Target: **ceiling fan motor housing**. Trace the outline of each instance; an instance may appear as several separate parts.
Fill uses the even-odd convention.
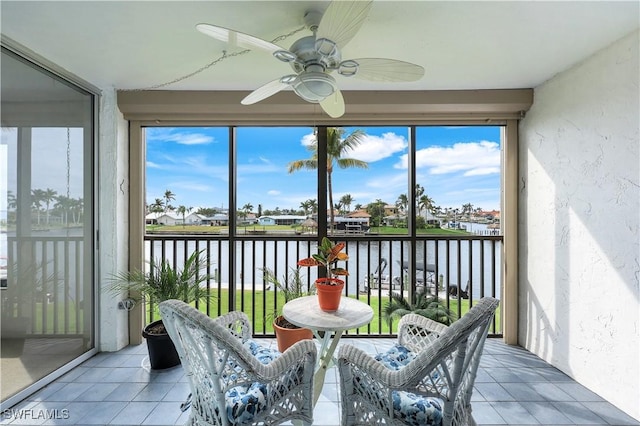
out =
[[[323,69],[323,71],[336,69],[339,65],[341,61],[341,54],[335,43],[325,39],[320,39],[317,44],[315,36],[311,35],[300,39],[293,43],[290,50],[297,58],[295,61],[290,62],[291,66],[296,73],[300,73],[307,70],[311,65],[320,65]],[[322,50],[317,49],[319,44]]]

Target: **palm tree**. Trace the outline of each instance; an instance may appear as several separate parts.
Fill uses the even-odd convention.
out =
[[[165,213],[169,210],[173,210],[173,208],[170,204],[171,201],[175,200],[175,194],[171,191],[168,188],[165,192],[163,197],[165,201]]]
[[[148,209],[150,213],[160,213],[164,211],[164,203],[163,199],[159,198],[155,198],[155,199],[154,203],[150,205]]]
[[[310,208],[311,214],[317,213],[318,209],[318,204],[316,199],[309,199],[308,201],[310,205]]]
[[[366,135],[362,130],[356,130],[343,139],[344,130],[340,128],[333,128],[331,127],[327,129],[327,179],[328,205],[330,208],[330,216],[331,230],[333,233],[334,216],[333,205],[332,173],[335,165],[343,169],[355,167],[368,169],[368,163],[362,160],[342,157],[361,143]],[[292,173],[298,170],[304,169],[313,170],[318,168],[318,142],[316,138],[307,148],[312,153],[310,159],[296,160],[289,163],[287,172]]]
[[[50,188],[45,189],[47,190],[42,191],[42,200],[45,204],[46,209],[45,214],[46,212],[46,223],[49,224],[49,216],[50,212],[49,210],[51,202],[55,200],[56,198],[57,192]]]
[[[433,210],[433,200],[427,195],[422,195],[419,200],[418,203],[418,209],[420,213],[421,213],[424,208],[427,212],[432,212]]]
[[[411,302],[396,292],[385,306],[383,312],[383,318],[387,320],[390,326],[393,319],[400,318],[406,314],[413,313],[443,324],[449,325],[456,320],[456,314],[444,305],[437,296],[431,295],[425,288],[415,293],[415,302]]]
[[[398,198],[395,203],[397,208],[404,213],[406,213],[408,206],[409,203],[407,194],[401,194]]]
[[[84,203],[83,198],[79,198],[77,199],[72,199],[72,216],[74,220],[74,224],[80,222],[83,216],[83,211]],[[76,219],[76,212],[77,214],[77,222]]]
[[[56,197],[56,203],[53,208],[60,212],[63,224],[67,225],[69,221],[68,219],[69,213],[73,206],[73,201],[71,198],[61,195]]]
[[[254,206],[252,204],[248,203],[246,203],[242,208],[245,212],[248,215],[252,210]]]
[[[339,202],[334,205],[334,210],[338,212],[339,215],[343,213],[342,208],[343,206],[341,202]]]
[[[40,211],[41,204],[44,200],[44,191],[40,189],[33,189],[32,192],[32,202],[33,206],[36,210],[37,214],[37,224],[40,225],[40,217],[41,209]]]
[[[303,211],[304,215],[307,216],[309,215],[309,211],[311,210],[312,206],[310,202],[312,200],[307,200],[305,201],[300,203],[300,207]]]
[[[467,203],[462,205],[462,214],[466,214],[467,216],[468,221],[470,222],[471,216],[472,211],[473,213],[473,207],[474,207],[471,203]]]
[[[183,205],[180,205],[176,210],[176,212],[182,216],[183,222],[183,227],[185,227],[185,216],[187,212],[187,208]]]
[[[416,184],[415,193],[415,202],[414,206],[417,210],[419,215],[421,213],[420,204],[420,199],[424,193],[424,188],[420,184]]]
[[[354,200],[352,196],[349,194],[344,194],[340,199],[340,204],[345,207],[347,213],[351,212],[350,211],[350,207]]]

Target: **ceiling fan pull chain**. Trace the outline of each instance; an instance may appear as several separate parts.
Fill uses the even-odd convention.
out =
[[[251,51],[250,49],[244,49],[244,50],[228,54],[224,49],[222,55],[207,64],[192,72],[167,82],[143,88],[129,89],[123,89],[123,91],[130,91],[134,92],[137,91],[154,90],[180,82],[194,76],[211,67],[216,65],[225,59],[243,55]],[[276,43],[282,41],[292,36],[305,29],[305,27],[300,27],[286,34],[276,37],[271,43]]]

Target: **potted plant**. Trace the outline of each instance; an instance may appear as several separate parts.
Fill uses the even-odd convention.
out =
[[[167,259],[156,259],[150,263],[149,272],[137,270],[122,272],[114,276],[111,290],[119,293],[125,291],[140,295],[143,300],[159,303],[171,299],[178,299],[188,303],[203,301],[212,296],[203,284],[209,280],[210,276],[201,272],[207,265],[207,261],[203,255],[204,250],[194,252],[186,259],[182,268],[173,267]],[[147,341],[151,369],[164,369],[180,364],[179,356],[161,320],[157,320],[145,326],[142,332]]]
[[[313,294],[313,287],[306,289],[299,268],[292,268],[289,274],[284,274],[281,282],[270,268],[263,268],[263,279],[265,283],[273,284],[275,288],[284,298],[285,303],[297,298]],[[312,330],[299,327],[289,322],[281,314],[277,314],[273,320],[273,324],[279,352],[284,352],[288,347],[301,340],[313,338]]]
[[[342,276],[350,275],[346,269],[337,266],[337,262],[348,260],[348,255],[342,251],[345,246],[345,242],[335,243],[326,237],[324,237],[320,245],[318,245],[318,253],[308,258],[302,259],[298,261],[298,266],[304,266],[309,267],[320,266],[324,267],[326,273],[326,277],[321,277],[316,280],[315,284],[320,308],[324,311],[329,312],[334,312],[338,309],[345,282],[337,277]]]
[[[406,299],[398,293],[394,293],[390,300],[385,306],[383,312],[383,318],[387,320],[390,326],[393,318],[400,318],[409,313],[414,313],[446,325],[450,325],[457,319],[457,315],[443,303],[438,297],[429,293],[425,288],[415,294],[415,302]]]
[[[2,358],[18,357],[22,356],[27,336],[32,321],[30,308],[33,303],[42,303],[42,311],[46,313],[46,301],[49,295],[46,290],[54,281],[55,274],[47,274],[44,262],[28,262],[24,261],[19,263],[14,259],[9,259],[2,257],[0,261],[0,336],[2,341],[0,345],[0,350]]]

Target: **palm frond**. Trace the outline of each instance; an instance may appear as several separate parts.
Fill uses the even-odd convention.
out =
[[[186,259],[182,268],[176,268],[166,259],[155,259],[150,262],[148,272],[140,270],[125,271],[115,274],[111,279],[110,291],[114,293],[127,292],[131,294],[139,293],[145,300],[152,300],[156,302],[172,299],[178,299],[188,303],[196,301],[203,301],[214,296],[210,293],[205,284],[211,279],[210,275],[203,273],[208,263],[203,255],[204,250],[194,252]]]
[[[414,295],[415,302],[406,299],[401,295],[396,293],[391,297],[390,301],[386,303],[383,309],[383,317],[390,325],[394,319],[398,319],[409,313],[414,313],[425,317],[442,324],[449,325],[457,319],[457,315],[451,310],[436,296],[431,295],[425,288]]]

